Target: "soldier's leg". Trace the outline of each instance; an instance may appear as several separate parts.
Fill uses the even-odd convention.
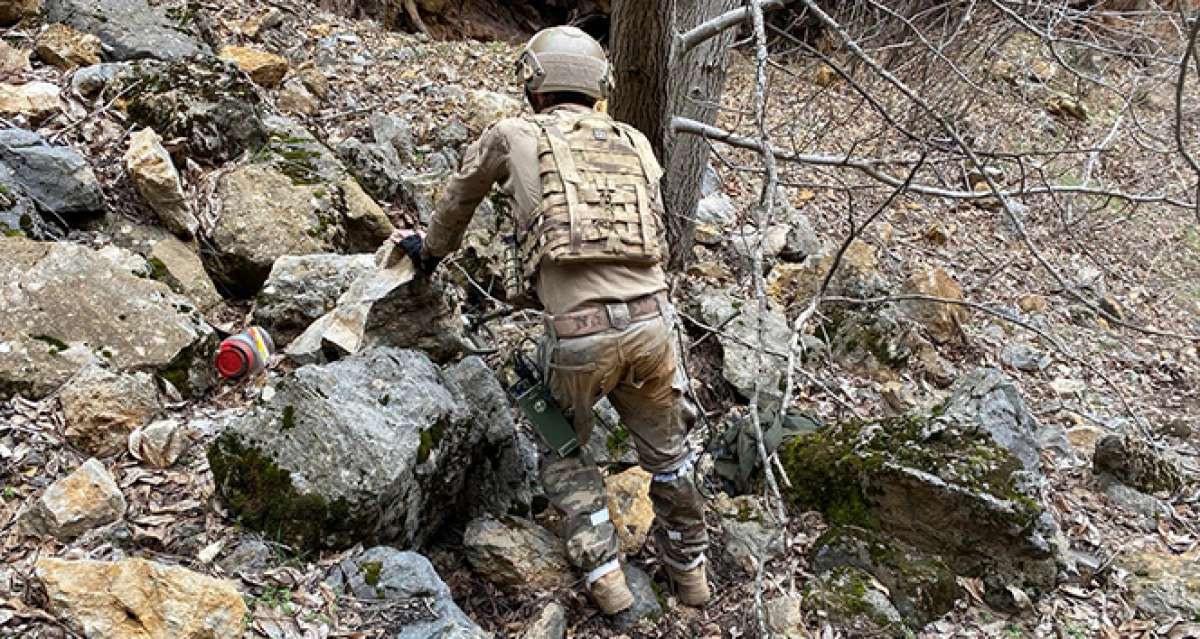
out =
[[[656,541],[665,562],[677,571],[691,570],[702,564],[708,541],[703,516],[703,499],[695,483],[693,470],[694,458],[687,444],[687,428],[680,405],[681,389],[674,383],[676,362],[665,324],[658,320],[632,326],[620,346],[628,361],[628,372],[610,393],[609,397],[635,442],[640,465],[653,475],[650,492],[657,520]]]
[[[542,466],[542,479],[548,499],[564,518],[564,539],[569,561],[587,575],[589,584],[618,566],[619,543],[614,526],[609,516],[603,479],[595,464],[576,454],[565,458],[548,458]]]

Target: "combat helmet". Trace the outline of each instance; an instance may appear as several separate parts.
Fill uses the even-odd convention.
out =
[[[584,31],[572,26],[557,26],[541,30],[530,39],[517,61],[518,77],[528,93],[574,92],[583,94],[599,100],[605,98],[610,85],[610,74],[608,60],[601,45]]]

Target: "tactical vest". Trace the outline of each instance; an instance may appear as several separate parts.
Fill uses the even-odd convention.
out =
[[[646,138],[632,127],[599,112],[579,113],[561,110],[554,113],[530,116],[539,129],[538,154],[542,193],[541,204],[528,214],[516,216],[514,231],[526,286],[535,282],[536,272],[544,259],[556,264],[618,264],[650,267],[665,259],[664,208],[658,183],[663,173]]]

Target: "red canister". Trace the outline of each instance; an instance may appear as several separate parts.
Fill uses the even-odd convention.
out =
[[[270,357],[274,352],[274,344],[268,333],[263,328],[251,327],[244,332],[228,337],[222,341],[215,358],[214,364],[219,374],[226,379],[237,379],[260,372],[265,369]]]

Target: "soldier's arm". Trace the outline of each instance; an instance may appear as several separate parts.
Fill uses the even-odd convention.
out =
[[[483,135],[466,150],[461,167],[450,179],[431,219],[424,242],[423,251],[432,256],[443,257],[460,247],[466,229],[477,207],[496,182],[505,178],[507,170],[508,141],[500,126],[493,125],[486,130]]]

